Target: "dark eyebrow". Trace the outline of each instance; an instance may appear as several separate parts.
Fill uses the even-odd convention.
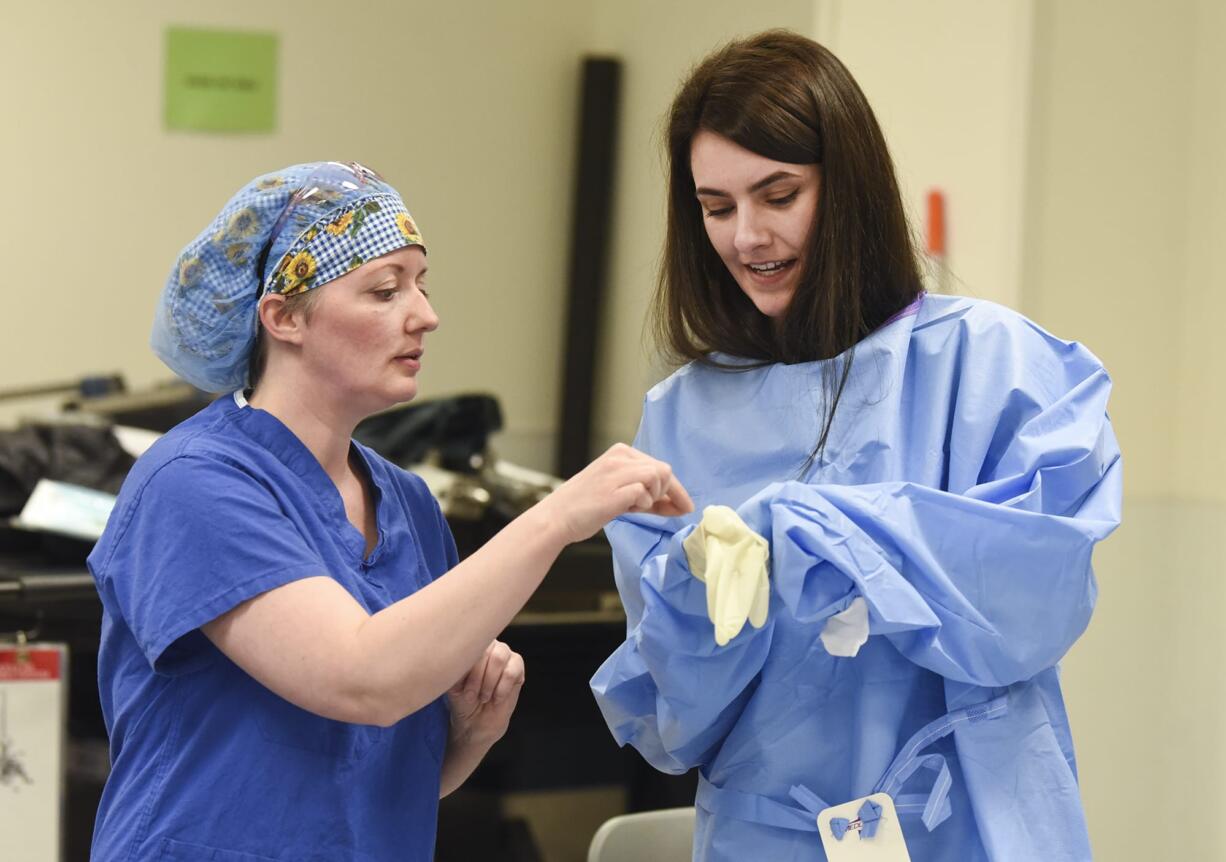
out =
[[[799,178],[798,175],[785,171],[777,171],[762,179],[753,184],[748,190],[751,193],[758,191],[783,179],[792,178]],[[732,197],[729,193],[724,191],[705,187],[698,187],[695,191],[696,196],[703,196]]]

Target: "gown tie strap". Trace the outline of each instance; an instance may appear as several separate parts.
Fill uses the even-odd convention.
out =
[[[1000,717],[1008,712],[1008,694],[1003,694],[993,700],[952,711],[927,724],[907,740],[871,793],[883,792],[892,796],[898,816],[918,816],[930,832],[952,815],[949,793],[952,786],[952,775],[945,757],[936,753],[923,754],[923,750],[964,723],[972,724]],[[804,785],[793,785],[788,794],[797,804],[793,806],[766,796],[717,786],[700,774],[696,803],[712,813],[761,824],[800,831],[817,832],[816,814],[832,806]],[[927,793],[900,794],[903,785],[921,768],[937,773]]]

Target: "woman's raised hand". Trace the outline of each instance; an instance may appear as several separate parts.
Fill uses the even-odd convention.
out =
[[[590,537],[612,519],[628,512],[640,512],[666,516],[677,516],[693,511],[693,504],[687,491],[672,473],[670,466],[620,442],[612,447],[560,487],[539,504],[552,523],[562,528],[565,542],[576,542]]]

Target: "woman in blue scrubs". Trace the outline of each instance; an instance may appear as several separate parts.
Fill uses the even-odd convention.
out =
[[[312,163],[264,175],[245,186],[175,261],[153,326],[153,348],[181,377],[222,397],[160,439],[133,467],[89,563],[105,606],[98,681],[111,744],[112,770],[97,814],[94,860],[211,860],[215,862],[432,860],[438,798],[460,785],[506,728],[525,677],[522,659],[495,638],[535,589],[562,548],[629,510],[681,514],[691,503],[665,465],[628,447],[614,447],[459,565],[448,527],[423,482],[350,439],[357,422],[377,411],[414,398],[427,335],[439,325],[427,296],[425,243],[399,195],[376,174],[354,163]]]
[[[698,65],[679,89],[668,121],[668,229],[654,317],[662,346],[684,366],[647,393],[636,448],[669,463],[694,496],[695,514],[676,517],[630,514],[608,525],[629,626],[626,641],[597,672],[592,685],[613,735],[666,773],[699,768],[695,860],[813,860],[900,829],[913,860],[1088,860],[1090,852],[1057,664],[1087,625],[1096,595],[1090,552],[1120,521],[1121,463],[1106,409],[1111,380],[1092,353],[993,303],[925,293],[890,158],[872,111],[842,63],[815,42],[787,32],[769,32],[725,46]],[[850,814],[827,822],[819,814],[846,803]]]

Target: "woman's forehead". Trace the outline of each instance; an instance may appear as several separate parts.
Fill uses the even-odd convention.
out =
[[[774,160],[745,148],[728,138],[715,133],[703,130],[696,134],[691,144],[690,159],[697,194],[722,194],[752,192],[789,179],[808,180],[816,177],[820,167],[816,164],[796,164]]]

